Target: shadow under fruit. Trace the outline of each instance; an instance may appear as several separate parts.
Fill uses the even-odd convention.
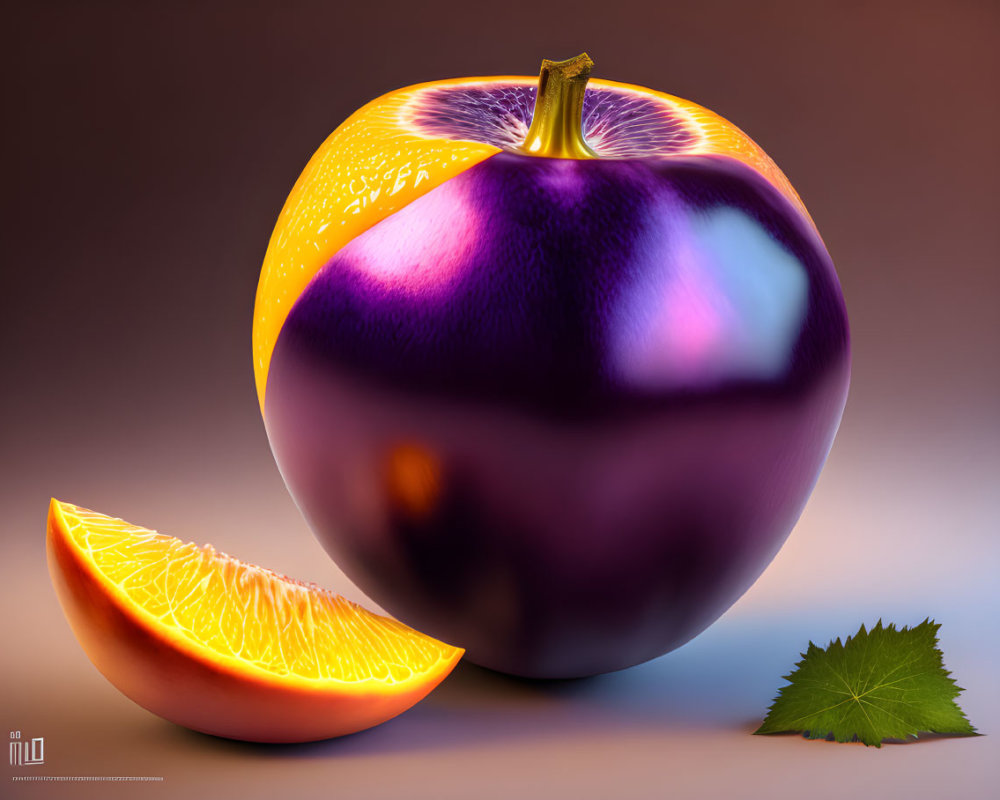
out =
[[[590,60],[543,64],[542,78],[498,77],[428,83],[390,93],[356,112],[322,146],[297,182],[274,231],[258,290],[254,329],[255,369],[269,440],[288,488],[328,552],[365,593],[408,625],[462,648],[479,665],[530,677],[576,677],[624,668],[677,648],[716,620],[758,577],[794,527],[829,451],[846,401],[850,367],[848,321],[833,263],[801,201],[770,159],[738,129],[705,108],[652,90],[589,78]]]

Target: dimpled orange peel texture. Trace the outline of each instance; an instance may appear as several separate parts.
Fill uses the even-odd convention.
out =
[[[342,246],[420,196],[502,150],[484,142],[429,136],[414,122],[415,115],[436,92],[454,87],[513,85],[536,86],[538,77],[500,76],[436,81],[403,88],[380,97],[355,112],[330,135],[313,156],[295,184],[279,216],[266,253],[256,295],[252,344],[256,387],[262,412],[272,351],[289,312],[310,281]],[[707,155],[733,158],[753,168],[790,200],[807,219],[809,215],[787,179],[763,150],[738,128],[710,110],[675,96],[629,84],[591,78],[589,88],[609,87],[661,103],[680,119],[691,136],[691,144],[662,153],[662,158]]]
[[[214,551],[53,499],[49,508],[47,545],[50,574],[71,627],[93,664],[124,694],[154,713],[192,729],[229,738],[267,742],[307,741],[350,733],[376,725],[403,712],[428,694],[452,669],[464,652],[426,636],[396,621],[375,614],[315,585],[301,583]]]

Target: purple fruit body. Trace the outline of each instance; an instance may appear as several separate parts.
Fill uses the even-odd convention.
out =
[[[265,416],[272,448],[288,487],[328,552],[363,591],[410,626],[466,649],[469,660],[494,669],[529,677],[575,677],[625,668],[676,648],[709,626],[753,583],[776,553],[801,513],[830,448],[846,401],[850,364],[847,316],[833,265],[812,225],[759,174],[731,159],[704,156],[663,160],[573,160],[500,153],[463,172],[366,231],[334,255],[295,303],[275,345],[267,384]]]

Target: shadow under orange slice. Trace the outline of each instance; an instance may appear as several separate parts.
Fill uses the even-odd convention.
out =
[[[327,738],[366,729],[398,715],[422,699],[449,674],[464,652],[374,613],[317,586],[296,581],[214,551],[53,499],[48,512],[47,541],[49,570],[60,601],[72,629],[92,662],[125,695],[159,716],[203,733],[256,742],[299,742]]]

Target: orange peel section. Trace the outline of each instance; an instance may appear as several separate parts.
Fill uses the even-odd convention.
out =
[[[425,87],[449,82],[406,87],[378,98],[355,112],[328,137],[315,153],[296,182],[280,214],[268,246],[256,295],[252,343],[256,385],[262,412],[270,358],[279,332],[292,306],[315,274],[340,248],[373,225],[435,187],[499,151],[495,146],[482,143],[429,138],[406,129],[401,112],[411,99]]]
[[[410,124],[412,111],[425,91],[481,84],[537,85],[537,76],[495,76],[436,81],[414,85],[386,94],[359,109],[331,134],[313,156],[295,184],[279,216],[266,253],[255,301],[252,345],[256,386],[262,412],[272,352],[287,314],[313,277],[341,247],[386,217],[446,181],[500,151],[496,146],[474,141],[427,137]],[[592,77],[588,86],[613,88],[657,99],[684,121],[690,132],[698,134],[694,143],[663,155],[668,158],[713,155],[734,158],[759,172],[808,219],[812,220],[791,184],[766,153],[741,130],[717,114],[691,101],[644,87]]]
[[[69,623],[92,661],[124,693],[154,713],[188,727],[221,736],[258,741],[304,741],[349,733],[383,722],[418,702],[452,670],[464,651],[432,639],[392,619],[374,614],[336,594],[196,545],[53,499],[49,511],[47,541],[50,571]]]

